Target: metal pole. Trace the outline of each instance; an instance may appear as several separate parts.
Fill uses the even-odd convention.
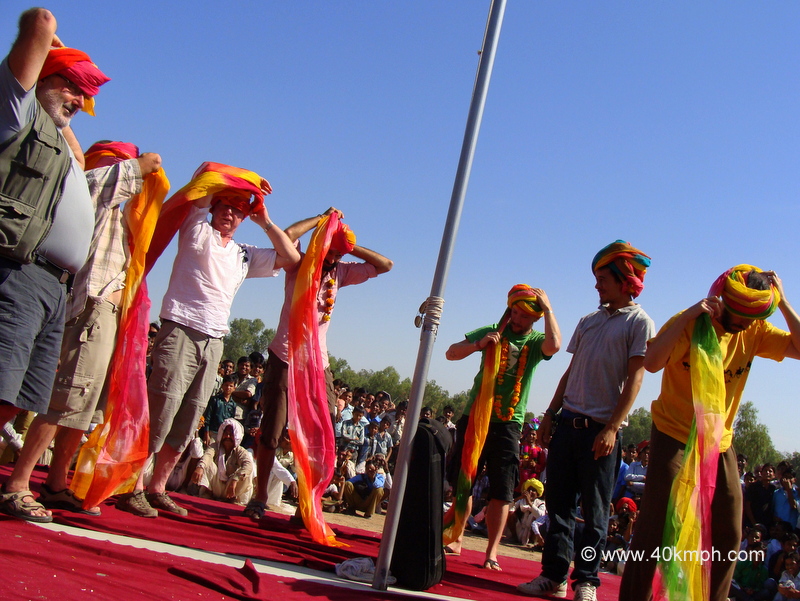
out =
[[[440,310],[463,205],[469,179],[505,10],[506,0],[493,0],[490,7],[466,128],[445,227],[427,309],[423,320],[420,344],[396,469],[372,587],[381,590],[387,590],[387,581],[407,479],[412,441],[417,429],[428,370],[439,322]]]

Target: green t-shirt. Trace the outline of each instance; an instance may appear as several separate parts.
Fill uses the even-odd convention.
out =
[[[495,387],[495,396],[502,395],[503,399],[501,409],[503,413],[507,412],[511,399],[517,375],[517,365],[521,350],[524,346],[528,347],[527,361],[525,365],[525,371],[522,377],[520,399],[515,408],[511,421],[523,424],[527,406],[527,401],[531,385],[532,377],[539,362],[543,360],[549,360],[550,356],[543,355],[541,348],[545,338],[543,333],[536,331],[523,335],[514,334],[509,327],[505,328],[504,336],[509,342],[508,363],[502,385],[496,382]],[[464,413],[469,414],[482,383],[485,354],[482,350],[480,369],[474,381]],[[480,340],[487,334],[497,330],[499,324],[492,324],[475,330],[466,334],[466,339],[473,343]],[[493,408],[491,422],[500,422],[504,421],[499,418]]]

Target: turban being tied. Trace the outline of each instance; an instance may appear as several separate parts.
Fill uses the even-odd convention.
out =
[[[243,213],[245,217],[260,210],[264,206],[263,199],[256,198],[251,202],[249,193],[245,192],[238,194],[230,191],[214,194],[212,201],[212,206],[217,206],[221,201]]]
[[[330,248],[343,254],[347,254],[351,252],[355,246],[356,241],[356,237],[354,233],[347,225],[340,221],[339,220],[337,229],[333,234],[330,243]]]
[[[543,483],[539,480],[535,478],[531,478],[524,482],[522,489],[523,491],[527,491],[529,488],[533,488],[537,493],[539,497],[542,497],[544,491],[544,487]]]
[[[94,117],[94,101],[93,97],[97,95],[101,86],[111,80],[91,61],[87,54],[79,50],[72,48],[58,47],[60,48],[51,48],[38,77],[42,79],[54,74],[60,74],[76,85],[84,94],[84,105],[83,110]]]
[[[509,291],[507,303],[509,309],[516,305],[520,309],[527,314],[537,317],[543,316],[543,311],[538,303],[538,297],[531,287],[525,284],[517,284]]]
[[[761,269],[752,265],[740,264],[730,269],[719,276],[712,286],[709,293],[710,296],[721,296],[725,306],[731,313],[742,317],[754,319],[765,319],[774,313],[780,301],[780,294],[777,288],[771,283],[768,290],[759,290],[747,287],[747,277],[750,272],[762,273]]]
[[[617,240],[600,250],[595,256],[592,262],[592,272],[595,273],[599,268],[608,267],[627,285],[625,291],[635,298],[639,296],[644,287],[644,277],[647,269],[651,263],[650,257],[639,251],[623,240]]]
[[[125,160],[134,159],[139,157],[139,150],[137,146],[131,143],[115,141],[111,142],[99,142],[92,145],[85,153],[85,170],[110,166]]]

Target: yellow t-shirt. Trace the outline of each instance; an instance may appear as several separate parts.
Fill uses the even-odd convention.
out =
[[[734,422],[753,359],[756,355],[782,362],[791,341],[790,334],[763,320],[756,320],[746,331],[733,334],[727,333],[716,320],[711,320],[720,343],[723,360],[726,394],[725,402],[726,412],[725,427],[720,444],[720,452],[724,452],[731,446]],[[685,328],[671,353],[663,372],[661,392],[658,399],[652,403],[651,412],[654,424],[659,431],[683,443],[687,442],[694,413],[690,377],[690,345],[695,322],[691,321]],[[673,323],[680,313],[669,320],[661,329],[659,334]]]

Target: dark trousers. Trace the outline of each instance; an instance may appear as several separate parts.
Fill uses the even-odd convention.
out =
[[[566,418],[562,415],[549,446],[547,481],[545,496],[550,521],[542,558],[542,575],[557,582],[565,581],[574,556],[574,567],[571,578],[578,583],[587,581],[599,587],[598,571],[607,534],[610,502],[621,457],[621,450],[618,437],[615,446],[610,455],[595,460],[592,448],[595,439],[605,425],[590,420],[588,427],[576,428],[574,420]],[[577,540],[573,540],[579,500],[585,524]]]
[[[659,431],[653,425],[650,442],[650,459],[640,514],[637,520],[630,549],[632,553],[641,552],[642,560],[630,560],[626,563],[620,590],[620,598],[629,601],[648,601],[652,594],[652,584],[657,562],[654,551],[661,546],[668,502],[670,498],[672,483],[683,461],[685,445]],[[730,447],[726,452],[720,454],[716,484],[711,510],[711,532],[714,557],[711,568],[710,601],[723,601],[727,599],[736,561],[728,561],[728,551],[738,551],[741,538],[742,498],[734,448]]]

